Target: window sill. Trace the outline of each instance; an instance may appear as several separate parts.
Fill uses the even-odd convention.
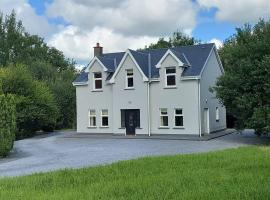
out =
[[[92,90],[92,92],[103,92],[102,88],[101,90]]]
[[[160,126],[160,127],[157,128],[159,129],[169,129],[169,127],[164,127]]]
[[[101,126],[98,128],[109,128],[109,126]]]
[[[143,129],[141,127],[137,127],[134,129]]]
[[[88,126],[87,128],[93,129],[97,128],[97,126]]]
[[[178,87],[174,86],[165,86],[164,89],[176,89]]]
[[[179,127],[181,126],[177,127],[173,127],[173,129],[185,129],[185,127]]]
[[[124,127],[120,127],[117,129],[127,129]]]
[[[124,90],[135,90],[135,88],[133,87],[129,87],[131,88],[124,88]]]

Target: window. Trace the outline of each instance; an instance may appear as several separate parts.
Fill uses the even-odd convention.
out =
[[[163,127],[167,127],[168,125],[168,115],[167,108],[161,108],[160,111],[160,126]]]
[[[91,109],[90,111],[89,109],[89,127],[96,127],[96,111]]]
[[[94,87],[94,90],[101,90],[102,88],[102,73],[101,72],[98,72],[94,73],[94,85],[93,83]]]
[[[216,107],[216,121],[219,121],[219,109],[220,108]]]
[[[133,76],[133,69],[129,69],[125,72],[127,73],[126,76],[126,88],[133,88],[134,87]]]
[[[101,126],[104,127],[108,127],[109,123],[108,125],[108,110],[106,109],[102,109],[101,112]]]
[[[183,110],[179,108],[175,109],[175,127],[183,127]]]
[[[174,67],[170,67],[172,68],[166,68],[166,74],[165,79],[166,83],[166,87],[171,87],[176,86],[176,68]]]

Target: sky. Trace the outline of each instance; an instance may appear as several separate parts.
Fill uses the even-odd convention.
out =
[[[214,42],[219,48],[225,39],[234,34],[236,27],[241,27],[245,22],[254,23],[260,18],[269,19],[270,15],[270,5],[269,0],[159,0],[0,0],[0,11],[6,14],[10,13],[13,8],[16,11],[18,19],[22,20],[26,30],[32,34],[37,34],[45,39],[48,44],[55,47],[63,52],[66,57],[73,59],[77,62],[79,68],[85,65],[93,56],[93,47],[98,41],[104,48],[104,52],[124,51],[129,48],[134,49],[142,48],[146,45],[156,42],[161,37],[168,38],[174,31],[179,30],[204,42]]]

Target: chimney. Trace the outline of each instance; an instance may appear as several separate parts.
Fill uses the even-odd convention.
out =
[[[103,53],[103,47],[100,46],[99,43],[96,43],[96,46],[94,48],[94,56],[101,56]]]

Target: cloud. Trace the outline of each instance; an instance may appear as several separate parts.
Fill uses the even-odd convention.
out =
[[[216,38],[214,38],[210,40],[209,43],[215,43],[215,44],[217,48],[218,49],[222,47],[223,46],[223,42],[220,40]]]
[[[110,29],[101,27],[96,27],[92,30],[83,30],[76,26],[70,25],[63,30],[53,35],[48,42],[49,45],[53,46],[62,51],[63,51],[66,56],[74,59],[80,62],[86,62],[90,60],[93,56],[93,47],[98,41],[104,48],[104,52],[109,52],[124,51],[128,48],[135,49],[144,47],[146,45],[157,41],[158,39],[157,37],[141,36],[127,36],[117,33]]]
[[[107,28],[121,34],[137,36],[141,35],[158,36],[165,36],[171,33],[177,29],[180,29],[186,32],[193,30],[196,24],[196,6],[191,0],[149,0],[145,1],[131,0],[106,0],[100,1],[88,0],[56,0],[47,6],[47,15],[50,17],[63,17],[68,22],[75,26],[77,26],[84,30],[93,30],[96,26]]]
[[[260,18],[266,18],[268,19],[270,15],[270,5],[269,0],[239,0],[235,1],[217,0],[197,0],[198,3],[201,8],[207,8],[205,9],[215,8],[217,9],[216,14],[215,16],[217,20],[224,21],[230,21],[236,23],[254,22],[258,20]]]
[[[47,16],[37,15],[35,11],[27,1],[28,0],[0,0],[0,8],[4,15],[9,14],[10,14],[12,10],[16,10],[15,11],[17,15],[17,19],[23,20],[23,24],[27,31],[33,34],[37,34],[43,37],[47,37],[51,34],[57,31],[61,26],[58,26],[50,24],[49,23],[46,17]]]

